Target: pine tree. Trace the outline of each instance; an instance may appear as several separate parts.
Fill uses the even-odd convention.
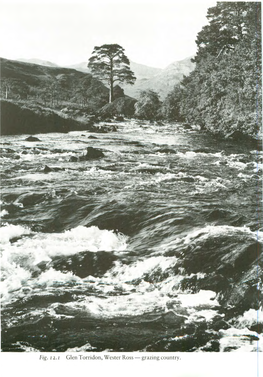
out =
[[[91,70],[92,74],[97,78],[107,83],[109,87],[109,102],[111,103],[113,100],[113,90],[115,82],[125,82],[129,84],[134,84],[136,79],[133,72],[130,69],[130,64],[129,60],[125,54],[123,47],[117,44],[104,44],[104,45],[95,47],[89,60],[88,66]]]

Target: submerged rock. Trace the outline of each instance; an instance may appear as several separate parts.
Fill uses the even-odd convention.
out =
[[[180,178],[181,181],[190,182],[194,182],[195,181],[193,177],[191,177],[187,176],[189,177],[184,177]]]
[[[43,194],[33,193],[31,194],[24,194],[19,197],[18,202],[22,203],[24,207],[27,206],[32,206],[41,203],[44,199],[45,201],[45,195]]]
[[[101,276],[112,267],[114,262],[117,258],[112,254],[108,252],[103,251],[95,252],[85,251],[69,256],[59,256],[54,258],[51,263],[52,267],[57,270],[64,272],[65,271],[70,271],[74,274],[81,278],[84,278],[90,275],[97,277],[97,276]]]

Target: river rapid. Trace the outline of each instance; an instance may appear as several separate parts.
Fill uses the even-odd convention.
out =
[[[135,121],[117,123],[117,132],[102,133],[80,132],[38,134],[39,141],[24,141],[28,135],[3,136],[0,157],[2,171],[1,184],[1,305],[2,351],[21,351],[162,352],[230,352],[263,350],[262,271],[262,153],[252,145],[226,140],[221,140],[195,129],[186,130],[179,124],[154,125]],[[90,146],[103,151],[103,157],[85,161],[72,161],[72,157],[82,157]]]

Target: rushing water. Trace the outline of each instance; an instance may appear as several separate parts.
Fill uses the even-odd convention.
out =
[[[238,145],[231,141],[220,141],[197,130],[185,130],[178,125],[151,125],[131,121],[118,124],[118,131],[107,133],[71,132],[67,134],[40,134],[36,142],[25,141],[26,135],[2,137],[1,163],[2,167],[1,246],[2,351],[188,351],[254,351],[263,349],[262,275],[261,190],[261,165],[263,154],[250,145]],[[89,146],[102,149],[104,157],[88,161],[70,162],[70,156],[82,156]]]

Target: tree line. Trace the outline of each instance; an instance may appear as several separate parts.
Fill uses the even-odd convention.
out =
[[[101,106],[104,106],[107,102],[107,90],[103,85],[103,84],[93,79],[91,75],[85,75],[83,74],[78,77],[74,74],[61,74],[48,79],[34,83],[29,83],[22,79],[10,77],[5,77],[1,79],[1,86],[0,95],[2,99],[31,101],[51,107],[62,107],[68,105],[76,105],[89,111],[96,109]]]

